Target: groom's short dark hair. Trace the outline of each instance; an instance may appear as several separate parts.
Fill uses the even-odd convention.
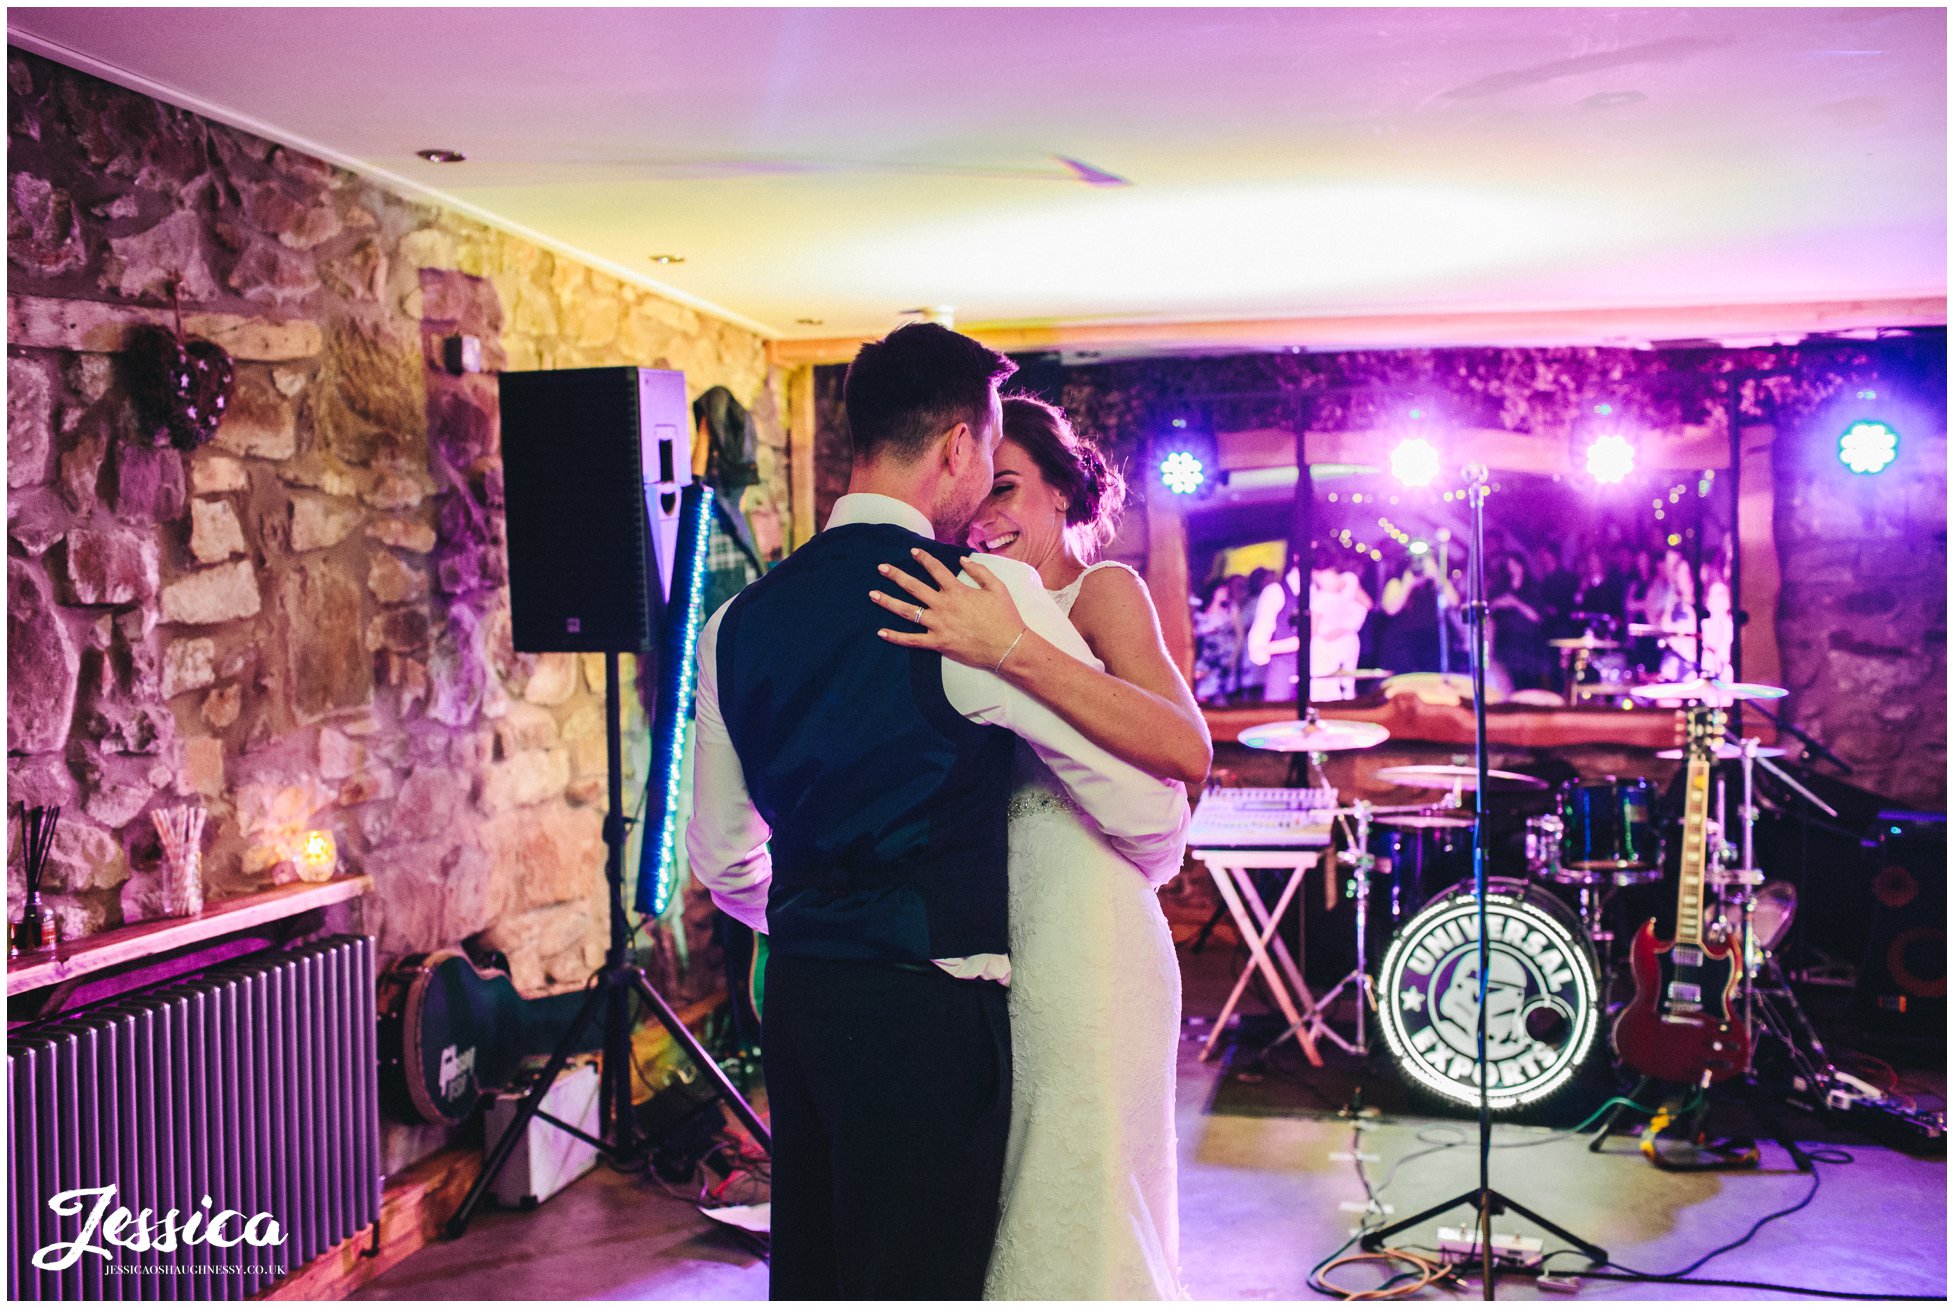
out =
[[[1016,364],[1003,355],[939,324],[925,322],[905,325],[880,340],[863,345],[849,367],[844,384],[844,404],[857,460],[887,456],[907,461],[921,454],[931,440],[960,421],[982,430],[996,386],[1016,371]]]

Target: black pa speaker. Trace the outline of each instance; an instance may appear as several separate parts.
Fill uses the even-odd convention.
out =
[[[1876,850],[1871,886],[1872,926],[1857,979],[1861,1021],[1879,1033],[1944,1039],[1947,997],[1946,918],[1947,840],[1944,814],[1881,813],[1870,843]]]
[[[521,652],[641,652],[652,648],[671,582],[678,533],[680,494],[691,478],[691,421],[682,372],[629,367],[503,373],[499,382],[513,644]]]

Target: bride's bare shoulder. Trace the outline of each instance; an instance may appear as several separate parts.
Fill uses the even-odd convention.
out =
[[[1083,577],[1071,614],[1075,626],[1091,640],[1096,633],[1116,640],[1123,636],[1152,637],[1159,622],[1147,587],[1137,572],[1124,564],[1108,563],[1096,566]]]

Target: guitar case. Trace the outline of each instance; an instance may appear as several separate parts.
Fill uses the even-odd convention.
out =
[[[482,968],[460,950],[449,949],[405,956],[384,972],[378,982],[378,1054],[382,1107],[403,1122],[454,1126],[467,1120],[485,1093],[510,1086],[525,1060],[548,1057],[586,998],[583,991],[532,999],[521,996],[503,968]],[[601,1048],[602,1024],[591,1022],[577,1045],[578,1053]]]

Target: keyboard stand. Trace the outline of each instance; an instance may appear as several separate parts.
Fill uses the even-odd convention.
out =
[[[1322,1034],[1345,1048],[1350,1047],[1328,1027],[1320,1007],[1306,985],[1296,961],[1277,933],[1281,918],[1298,891],[1307,873],[1318,865],[1321,850],[1290,848],[1265,850],[1195,849],[1192,854],[1206,865],[1251,954],[1217,1019],[1200,1056],[1204,1062],[1211,1060],[1223,1032],[1239,1004],[1253,975],[1259,970],[1312,1066],[1324,1065],[1315,1038]],[[1249,870],[1282,867],[1291,871],[1273,909],[1266,907]]]

